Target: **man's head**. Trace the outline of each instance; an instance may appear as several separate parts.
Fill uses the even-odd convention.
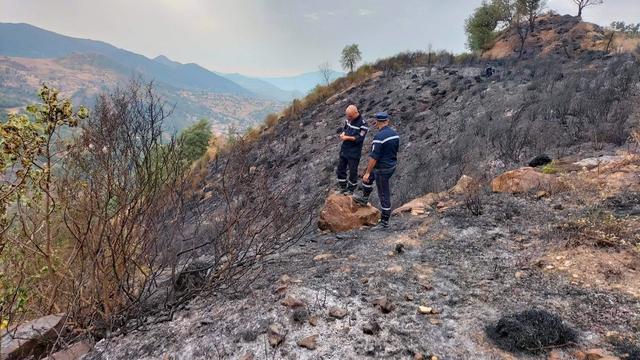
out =
[[[375,125],[377,129],[380,129],[388,125],[390,117],[389,116],[386,112],[380,112],[375,114],[375,121],[376,119]]]
[[[359,116],[359,112],[356,106],[354,105],[350,105],[346,108],[345,113],[347,117],[350,121],[355,119]]]

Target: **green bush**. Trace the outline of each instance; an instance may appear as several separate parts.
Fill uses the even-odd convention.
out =
[[[189,164],[194,162],[206,153],[212,133],[210,123],[205,119],[201,119],[193,125],[183,130],[179,137],[179,141],[182,147],[182,151],[184,155],[184,161]]]

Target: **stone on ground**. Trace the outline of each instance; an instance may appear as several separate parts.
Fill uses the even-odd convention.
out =
[[[286,334],[284,328],[279,324],[275,323],[271,325],[270,325],[268,329],[268,339],[269,343],[272,347],[276,347],[282,343],[284,341]]]
[[[492,192],[509,193],[526,193],[530,191],[538,191],[543,190],[552,193],[557,192],[563,188],[563,184],[556,176],[541,173],[530,167],[524,167],[522,168],[506,172],[493,179],[491,183]]]
[[[39,357],[46,348],[51,343],[55,341],[63,327],[66,318],[66,314],[57,314],[42,317],[25,323],[8,331],[3,332],[0,344],[0,359],[6,360],[19,359],[25,358],[31,356]]]
[[[334,318],[340,319],[344,318],[347,314],[348,313],[345,309],[337,307],[333,307],[329,309],[329,315]]]
[[[369,226],[377,224],[380,219],[380,211],[369,205],[363,207],[359,206],[353,201],[352,197],[334,193],[328,197],[320,214],[320,218],[317,226],[322,230],[328,230],[334,232],[343,232],[359,228],[363,226]]]
[[[309,336],[302,339],[297,342],[298,346],[311,350],[315,350],[317,345],[317,339],[319,335],[315,335]]]
[[[91,346],[85,341],[80,341],[68,347],[67,349],[59,351],[44,359],[46,360],[77,360],[86,354],[91,350]]]

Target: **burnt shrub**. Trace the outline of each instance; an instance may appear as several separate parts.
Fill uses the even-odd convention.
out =
[[[573,329],[566,325],[560,317],[544,310],[536,309],[530,309],[523,312],[507,315],[499,319],[497,323],[490,325],[485,329],[488,337],[500,348],[506,351],[517,353],[530,353],[534,354],[539,353],[551,347],[556,347],[569,345],[573,343],[577,340],[577,334]]]

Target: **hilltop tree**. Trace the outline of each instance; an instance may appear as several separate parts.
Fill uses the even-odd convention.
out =
[[[591,6],[600,5],[604,3],[604,0],[572,0],[572,1],[578,8],[578,12],[577,17],[581,18],[582,17],[582,13],[585,8]]]
[[[361,53],[357,44],[346,45],[342,52],[341,63],[344,69],[350,71],[348,72],[353,72],[357,64],[362,58]]]
[[[533,32],[535,28],[535,21],[545,5],[545,0],[517,0],[516,7],[516,12],[528,22],[529,27],[528,32]]]
[[[487,49],[490,44],[494,39],[496,35],[495,30],[498,24],[500,16],[501,15],[498,7],[485,2],[479,7],[475,11],[465,22],[465,31],[467,34],[467,45],[470,50],[475,51],[483,51]]]

